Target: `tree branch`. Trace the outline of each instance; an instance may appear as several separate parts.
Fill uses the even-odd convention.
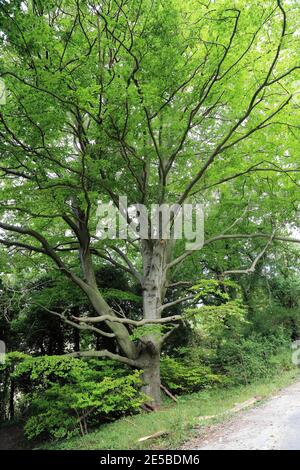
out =
[[[133,320],[131,319],[114,317],[109,315],[102,315],[95,317],[72,317],[75,321],[90,323],[96,323],[104,321],[108,321],[114,323],[119,323],[132,325],[137,326],[141,326],[149,324],[162,324],[174,321],[178,321],[182,320],[182,315],[175,315],[163,318],[153,319]]]
[[[92,351],[80,351],[67,354],[67,356],[72,357],[79,357],[77,358],[86,357],[92,357],[105,358],[115,360],[117,361],[133,367],[139,368],[139,365],[137,361],[128,358],[111,352],[107,350],[96,351],[90,350]]]
[[[180,325],[179,324],[175,325],[173,325],[175,326],[164,335],[162,337],[160,340],[160,345],[162,345],[167,339]]]
[[[269,240],[262,251],[256,256],[250,267],[250,268],[242,270],[229,270],[222,273],[222,277],[223,276],[231,274],[247,274],[247,275],[252,273],[255,272],[255,268],[258,262],[264,255],[268,248],[272,242],[275,234],[275,230],[274,230]]]
[[[106,332],[93,326],[85,325],[80,325],[66,318],[64,315],[67,309],[62,313],[56,312],[51,310],[40,304],[34,303],[34,305],[35,305],[54,315],[59,317],[60,318],[66,323],[80,330],[87,330],[92,331],[106,337],[111,338],[115,338],[115,334]]]
[[[194,299],[194,296],[192,295],[189,296],[177,299],[171,302],[165,304],[160,307],[159,310],[161,312],[165,310],[166,309],[183,302]]]
[[[213,237],[205,241],[203,247],[211,243],[222,240],[233,239],[243,239],[266,238],[270,238],[271,236],[270,234],[258,233],[252,234],[222,234],[218,236]],[[195,253],[195,249],[190,251],[187,251],[172,261],[167,265],[167,269],[171,269],[183,261],[189,256]],[[274,241],[282,241],[294,243],[300,243],[300,239],[289,237],[279,236],[275,236],[271,239]]]
[[[230,147],[262,128],[263,124],[270,119],[282,109],[290,101],[291,97],[286,101],[274,112],[253,129],[252,129],[239,139],[226,146],[227,142],[229,141],[236,131],[252,113],[255,108],[264,98],[258,98],[262,91],[272,83],[275,81],[268,82],[278,60],[286,30],[286,14],[281,4],[280,0],[277,0],[277,4],[281,11],[283,17],[281,34],[275,54],[264,80],[257,88],[253,94],[246,110],[243,114],[231,128],[216,147],[195,176],[186,187],[179,199],[177,204],[182,204],[188,196],[195,185],[202,177],[218,155],[226,149]]]

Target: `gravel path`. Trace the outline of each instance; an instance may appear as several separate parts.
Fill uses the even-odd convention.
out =
[[[276,450],[300,450],[300,381],[284,389],[262,404],[248,410],[239,413],[221,425],[214,425],[210,427],[201,435],[197,438],[185,444],[183,449],[216,450]]]

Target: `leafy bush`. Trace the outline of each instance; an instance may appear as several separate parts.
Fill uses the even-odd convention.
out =
[[[144,402],[145,396],[140,392],[141,380],[139,371],[132,372],[120,366],[116,366],[109,361],[95,360],[85,361],[80,359],[57,356],[44,356],[36,358],[28,358],[18,365],[14,373],[14,377],[25,381],[30,380],[31,386],[31,391],[25,394],[25,403],[27,407],[28,418],[25,427],[25,432],[28,438],[49,437],[60,438],[81,433],[82,435],[87,433],[89,427],[104,420],[113,419],[125,413],[134,412]]]
[[[242,383],[247,384],[264,377],[272,376],[278,370],[287,369],[293,366],[291,362],[290,341],[281,329],[276,335],[261,336],[257,334],[253,334],[247,338],[241,338],[237,341],[232,339],[223,341],[219,346],[216,359],[216,366],[221,369],[221,372],[227,375],[231,383],[237,384]]]
[[[227,385],[248,384],[265,377],[270,377],[279,372],[285,371],[294,367],[291,360],[290,338],[284,329],[278,329],[277,334],[269,335],[252,334],[247,337],[240,336],[232,337],[223,337],[212,349],[211,342],[206,343],[206,338],[200,337],[186,348],[177,348],[177,358],[167,356],[161,359],[161,367],[162,383],[175,393],[192,393],[216,385],[223,386]]]
[[[167,356],[161,359],[161,374],[162,382],[167,388],[175,393],[192,393],[222,382],[221,376],[213,373],[210,367],[200,363],[190,363]]]
[[[233,333],[236,335],[240,334],[243,329],[248,323],[245,317],[246,315],[246,308],[240,300],[236,300],[228,301],[219,305],[206,305],[199,307],[186,309],[185,313],[187,318],[194,323],[194,327],[203,334],[204,337],[208,338],[212,341],[217,341],[225,335],[227,336]]]

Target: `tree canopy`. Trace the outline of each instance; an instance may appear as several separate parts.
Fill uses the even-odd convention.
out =
[[[88,300],[90,311],[68,315],[58,306],[47,310],[75,328],[84,329],[115,340],[118,346],[114,351],[87,349],[74,352],[75,356],[108,357],[141,369],[148,384],[145,391],[158,404],[160,400],[159,362],[161,349],[173,330],[182,324],[183,317],[173,309],[180,304],[192,307],[197,304],[197,289],[187,290],[208,274],[221,282],[228,277],[243,276],[255,272],[269,255],[269,264],[285,242],[300,242],[295,231],[298,219],[299,179],[298,151],[299,147],[299,3],[295,0],[244,1],[150,0],[106,0],[100,3],[88,0],[16,1],[1,1],[0,16],[0,75],[7,89],[7,101],[0,109],[1,235],[3,276],[10,282],[22,279],[28,281],[51,274],[55,279],[66,278]],[[184,240],[144,239],[101,239],[96,233],[98,204],[110,201],[118,207],[120,196],[126,195],[130,204],[165,204],[202,203],[205,211],[205,243],[200,251],[185,251]],[[128,301],[126,313],[117,310],[101,285],[101,268],[111,264],[130,277],[129,284],[119,289],[120,299]],[[143,306],[134,304],[134,294],[143,298]]]

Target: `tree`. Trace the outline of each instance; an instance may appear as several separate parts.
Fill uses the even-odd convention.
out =
[[[205,201],[207,224],[204,252],[220,247],[226,252],[246,246],[255,253],[249,268],[224,268],[227,275],[250,274],[275,241],[299,242],[285,232],[296,211],[291,198],[288,205],[282,197],[293,190],[296,198],[298,168],[296,164],[298,133],[297,81],[300,66],[295,38],[298,30],[297,1],[270,0],[266,2],[238,0],[233,4],[228,0],[204,3],[192,0],[183,3],[176,0],[104,1],[100,4],[90,0],[38,1],[3,1],[1,9],[1,76],[5,81],[8,92],[7,103],[1,108],[0,120],[1,184],[3,196],[1,204],[1,244],[9,250],[5,263],[17,262],[18,270],[37,264],[41,275],[55,267],[86,295],[95,314],[72,319],[72,326],[107,335],[100,325],[105,323],[119,346],[119,352],[80,350],[73,355],[112,358],[144,371],[145,391],[157,406],[160,402],[160,354],[164,343],[174,328],[181,324],[182,316],[169,314],[174,305],[195,302],[191,293],[180,294],[183,285],[189,285],[190,275],[184,264],[193,258],[196,263],[203,252],[185,251],[183,241],[149,238],[138,240],[102,240],[96,237],[96,210],[98,202],[111,200],[118,208],[120,195],[127,195],[130,203],[149,205]],[[94,273],[104,263],[110,263],[124,271],[140,284],[143,294],[143,315],[137,319],[134,311],[124,317],[106,301]],[[256,211],[245,221],[250,205],[246,190],[253,197],[251,211]],[[274,184],[281,195],[274,196]]]

